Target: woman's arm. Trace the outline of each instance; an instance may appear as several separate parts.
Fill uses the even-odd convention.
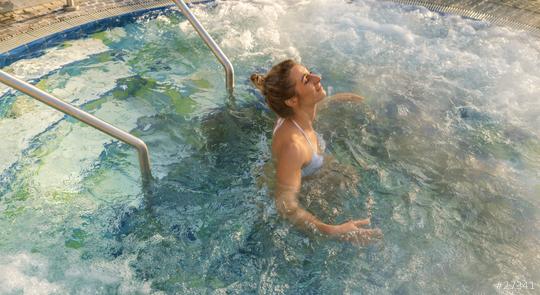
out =
[[[302,207],[299,202],[298,195],[301,184],[301,170],[303,155],[300,147],[294,144],[290,144],[282,149],[278,155],[276,171],[277,180],[275,201],[278,212],[282,216],[301,229],[308,232],[319,232],[326,235],[355,242],[366,243],[373,237],[380,235],[381,231],[361,228],[361,226],[369,224],[369,219],[359,220],[352,220],[339,225],[330,225],[323,222]]]
[[[361,96],[356,94],[347,92],[342,92],[344,93],[338,93],[333,95],[326,98],[326,101],[343,101],[358,102],[362,102],[364,99],[365,98]]]
[[[364,99],[365,98],[361,96],[353,93],[345,92],[343,93],[338,93],[331,96],[326,97],[318,106],[318,109],[323,109],[327,107],[328,103],[337,101],[346,102],[354,102],[359,103],[363,102]]]

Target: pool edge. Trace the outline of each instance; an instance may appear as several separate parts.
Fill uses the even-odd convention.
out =
[[[495,25],[531,32],[539,36],[540,36],[540,28],[534,24],[521,21],[505,16],[501,16],[485,8],[474,8],[476,9],[460,7],[458,2],[456,6],[452,3],[448,4],[437,3],[437,1],[415,0],[385,0],[385,1],[397,3],[405,5],[412,5],[421,6],[433,11],[441,13],[446,13],[460,15],[460,16],[476,20],[485,21]]]
[[[22,58],[26,58],[31,54],[51,46],[59,40],[73,39],[81,36],[91,31],[99,30],[99,28],[105,28],[115,23],[121,24],[123,20],[135,18],[148,12],[167,9],[175,9],[175,4],[168,0],[166,1],[140,3],[124,6],[110,7],[99,11],[67,18],[57,22],[52,23],[47,26],[20,34],[0,43],[0,68],[7,66]],[[198,1],[186,1],[188,5],[205,4],[213,2],[215,0],[202,0]]]

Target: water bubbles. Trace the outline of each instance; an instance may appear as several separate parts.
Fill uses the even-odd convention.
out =
[[[327,96],[332,96],[333,92],[334,88],[333,90],[333,86],[327,86]]]
[[[116,210],[143,198],[138,186],[137,157],[101,136],[70,124],[53,124],[62,118],[30,106],[20,107],[19,117],[3,118],[0,127],[5,134],[27,128],[25,135],[11,137],[3,149],[15,162],[22,153],[29,160],[13,170],[14,187],[30,179],[32,196],[19,208],[33,208],[32,217],[22,214],[1,225],[17,234],[6,236],[8,247],[21,247],[16,235],[32,234],[38,246],[52,249],[48,258],[23,252],[0,258],[0,282],[0,293],[37,292],[26,285],[37,284],[53,293],[69,293],[112,285],[118,293],[170,291],[182,284],[199,293],[234,291],[236,281],[255,285],[262,283],[285,293],[319,293],[324,289],[343,294],[342,282],[351,285],[351,293],[377,293],[379,286],[399,292],[404,281],[411,281],[411,265],[426,294],[432,282],[455,283],[454,279],[433,274],[439,264],[448,266],[444,271],[457,270],[449,261],[459,261],[463,268],[477,267],[465,259],[492,247],[506,255],[520,257],[518,242],[506,245],[512,229],[498,228],[495,237],[505,237],[504,241],[489,240],[496,215],[513,216],[510,212],[537,212],[538,170],[538,70],[539,42],[522,33],[456,17],[380,1],[223,1],[211,9],[193,9],[203,24],[234,61],[241,77],[255,67],[266,67],[279,60],[291,57],[323,72],[328,96],[347,90],[367,97],[361,105],[346,104],[330,109],[318,124],[328,131],[328,152],[342,162],[306,183],[309,191],[303,202],[332,221],[347,217],[367,216],[385,228],[385,243],[392,252],[368,250],[373,257],[384,256],[384,265],[364,257],[362,250],[320,239],[316,242],[280,219],[271,195],[272,168],[270,147],[271,119],[257,111],[210,122],[211,117],[224,115],[221,99],[222,70],[187,21],[175,14],[141,18],[141,23],[104,32],[45,53],[42,57],[15,63],[10,70],[28,79],[43,79],[40,85],[63,97],[73,97],[95,114],[151,140],[150,147],[160,186],[154,205],[126,217],[121,228],[108,232]],[[68,230],[67,240],[43,237],[61,229],[82,228],[79,223],[81,211],[93,218],[80,230]],[[529,265],[518,257],[511,271],[525,271]],[[482,205],[499,199],[513,198],[509,206]],[[238,96],[252,98],[245,85],[238,88]],[[508,219],[514,229],[524,224],[513,218]],[[471,227],[482,232],[481,236],[468,235]],[[480,266],[498,268],[502,265],[479,262]],[[518,201],[525,190],[530,203]],[[522,232],[522,241],[535,241]],[[397,273],[397,280],[382,279]],[[297,282],[307,283],[297,289],[292,289]],[[25,147],[38,144],[38,152]],[[1,173],[2,180],[13,176]],[[535,230],[538,224],[525,224]],[[136,46],[127,42],[135,38]]]
[[[159,15],[156,19],[156,21],[161,22],[168,25],[172,22],[171,21],[168,16],[163,15]]]
[[[63,293],[68,291],[62,285],[55,282],[50,282],[47,278],[49,270],[49,265],[47,259],[40,255],[22,252],[14,255],[6,256],[0,256],[0,280],[3,284],[0,284],[0,293],[13,293],[40,294]]]
[[[373,192],[370,191],[367,196],[365,202],[366,202],[365,206],[367,210],[367,218],[370,219],[372,218],[372,209],[375,203],[373,196]]]

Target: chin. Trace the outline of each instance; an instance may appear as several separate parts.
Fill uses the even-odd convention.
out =
[[[321,100],[322,100],[327,97],[327,94],[325,90],[323,89],[322,88],[321,92],[320,96],[321,94]]]

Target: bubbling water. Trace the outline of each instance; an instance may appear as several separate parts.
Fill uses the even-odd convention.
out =
[[[1,145],[0,156],[0,278],[11,282],[0,286],[0,292],[57,293],[127,293],[177,292],[185,294],[216,292],[307,293],[434,293],[450,289],[457,293],[496,293],[495,283],[513,280],[538,281],[540,222],[538,193],[540,186],[539,93],[540,39],[529,34],[455,16],[435,13],[423,8],[378,1],[264,0],[256,1],[221,1],[192,10],[235,64],[237,105],[232,110],[225,106],[223,70],[184,18],[172,13],[141,17],[137,22],[64,44],[39,58],[20,61],[9,69],[43,88],[141,137],[150,147],[156,186],[146,195],[140,188],[135,154],[110,139],[10,92],[0,106],[0,131],[18,131]],[[278,217],[271,197],[273,176],[270,148],[273,118],[248,80],[251,72],[262,72],[284,58],[293,58],[323,76],[322,84],[332,93],[353,92],[365,97],[363,104],[331,102],[319,111],[315,127],[327,142],[328,164],[317,177],[305,181],[301,200],[305,207],[330,223],[367,217],[385,233],[381,243],[364,248],[318,238],[309,238]]]

